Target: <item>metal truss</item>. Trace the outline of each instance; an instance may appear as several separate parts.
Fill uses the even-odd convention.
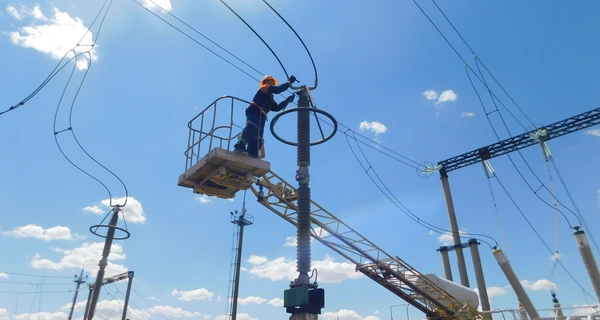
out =
[[[336,252],[356,265],[356,269],[381,285],[424,313],[430,318],[451,318],[470,319],[481,318],[478,311],[460,302],[431,281],[407,263],[398,257],[392,256],[377,246],[315,202],[311,200],[311,234],[313,238]],[[251,189],[258,198],[260,203],[295,226],[297,226],[297,207],[298,193],[295,188],[273,172],[269,172],[258,179],[257,186],[253,185]],[[262,188],[267,190],[266,195]]]

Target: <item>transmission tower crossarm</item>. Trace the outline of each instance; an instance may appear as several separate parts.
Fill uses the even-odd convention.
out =
[[[311,200],[310,224],[312,237],[350,261],[356,265],[356,269],[395,294],[428,316],[440,316],[447,317],[465,309],[464,303],[460,302],[415,269],[398,257],[392,256],[377,246],[315,202]],[[251,190],[259,199],[259,203],[297,227],[297,208],[298,192],[295,188],[273,172],[269,172],[258,179],[257,186],[252,185]],[[480,318],[479,313],[474,308],[466,307],[467,312],[474,318]],[[266,195],[261,189],[267,189]]]
[[[537,129],[512,137],[466,153],[438,162],[447,173],[470,165],[476,163],[506,154],[537,144],[540,140],[545,141],[575,132],[595,125],[600,124],[600,107]]]

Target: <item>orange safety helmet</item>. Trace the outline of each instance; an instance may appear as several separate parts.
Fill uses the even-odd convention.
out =
[[[265,82],[267,80],[272,80],[274,81],[274,85],[277,86],[278,84],[278,80],[272,76],[270,75],[265,75],[261,81],[260,80],[260,85],[261,87],[265,85],[264,81]]]

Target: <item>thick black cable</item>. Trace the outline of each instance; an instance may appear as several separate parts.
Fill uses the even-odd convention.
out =
[[[533,125],[532,121],[524,112],[521,108],[515,101],[512,97],[504,88],[494,76],[491,72],[479,58],[475,52],[467,42],[451,21],[444,12],[439,6],[435,0],[431,0],[446,20],[467,47],[475,57],[476,61],[479,60],[484,68],[496,83],[509,98],[518,109],[529,122]]]
[[[55,142],[60,152],[63,156],[69,163],[80,171],[99,183],[101,185],[102,185],[109,195],[109,199],[112,199],[112,194],[109,189],[104,183],[94,176],[75,164],[65,153],[61,147],[57,137],[58,133],[56,129],[56,124],[59,110],[63,99],[67,89],[68,89],[70,81],[72,80],[73,74],[76,68],[77,59],[75,63],[74,63],[72,71],[65,86],[58,102],[54,117],[54,124],[53,129]],[[65,130],[73,130],[70,127]],[[86,75],[89,70],[89,67],[86,71]],[[64,130],[60,132],[64,132]]]
[[[357,144],[358,148],[365,160],[369,168],[362,164],[356,153],[350,144],[348,137],[346,136],[347,142],[354,156],[361,166],[367,175],[380,191],[401,211],[412,220],[431,231],[441,234],[445,234],[454,235],[455,233],[450,230],[438,227],[423,220],[411,211],[396,197],[382,180],[375,170],[359,145]],[[463,236],[459,231],[458,236],[461,238],[474,238],[471,236],[479,236],[487,238],[493,241],[496,247],[498,246],[497,241],[492,237],[483,234],[475,233],[463,233]],[[387,193],[381,188],[369,173],[369,171],[373,172]],[[488,242],[481,239],[476,239],[487,244],[491,248],[495,247]]]
[[[575,278],[566,267],[562,263],[559,257],[555,256],[552,250],[546,242],[535,228],[511,195],[510,194],[507,189],[498,177],[497,173],[493,173],[493,175],[496,179],[496,180],[523,218],[527,223],[544,246],[550,253],[551,255],[556,257],[556,260],[558,263],[572,280],[583,292],[593,299],[597,299],[584,289],[584,288]]]
[[[540,190],[534,190],[517,166],[510,154],[507,154],[508,158],[519,175],[528,187],[534,194],[538,199],[551,208],[555,209],[560,212],[563,217],[571,229],[574,228],[567,217],[564,212],[555,207],[539,196],[538,192],[536,192]],[[470,83],[471,84],[482,107],[485,111],[485,106],[470,76],[468,69],[465,69]],[[488,115],[486,115],[486,118],[491,127],[494,134],[499,141],[501,140]],[[520,151],[521,150],[517,150],[528,167],[533,174],[533,169],[529,165]],[[552,194],[553,199],[558,203],[569,211],[574,214],[574,213],[565,206]],[[543,188],[551,194],[547,187],[534,173]]]
[[[305,49],[311,61],[315,75],[315,85],[317,85],[318,81],[318,75],[316,65],[312,56],[309,50],[303,40],[291,25],[279,14],[277,10],[276,10],[265,0],[262,1],[285,23],[296,36],[301,43]]]
[[[349,129],[345,132],[338,128],[338,131],[347,135],[347,131],[351,131],[355,134],[388,151],[395,154],[395,155],[415,164],[415,166],[411,165],[404,161],[366,144],[364,141],[357,141],[385,155],[414,169],[418,169],[419,163],[405,156],[382,145],[351,129],[349,127],[338,121],[339,126]],[[194,42],[229,64],[251,78],[257,81],[261,81],[258,79],[207,47],[194,38],[161,17],[135,0],[131,0],[136,4],[152,14]],[[231,53],[203,34],[202,34],[197,30],[193,28],[187,23],[173,14],[168,13],[173,17],[200,35],[226,52],[230,54],[243,63],[251,68],[259,74],[264,74]],[[149,0],[150,1],[159,8],[166,12],[161,6]],[[332,127],[332,124],[326,122],[324,118],[320,117],[318,118],[322,120]]]
[[[477,62],[477,60],[475,60],[476,62],[476,66],[482,81],[489,94],[493,104],[499,116],[504,124],[504,127],[511,138],[513,136],[510,131],[510,130],[503,117],[501,112],[500,112],[497,103],[496,105],[496,100],[501,103],[500,99],[495,99],[495,97],[492,91],[489,87]],[[506,111],[514,118],[516,118],[514,114],[507,108],[505,107]],[[485,112],[486,116],[494,112],[493,110],[491,113],[489,113]],[[525,129],[525,128],[520,122],[519,124],[523,127],[521,128]]]
[[[509,135],[512,136],[506,122],[502,116],[496,103],[496,99],[523,128],[525,128],[512,113],[493,92],[489,87],[479,67],[478,60],[486,70],[512,101],[532,125],[534,124],[500,84],[489,70],[477,56],[473,49],[468,44],[449,19],[444,13],[434,0],[432,0],[438,9],[459,36],[475,57],[475,62],[481,78],[473,70],[466,62],[437,26],[425,12],[417,2],[414,0],[413,1],[447,43],[463,62],[465,64],[467,75],[472,86],[476,92],[479,100],[482,105],[483,110],[494,133],[499,141],[500,138],[492,124],[489,115],[494,112],[497,111]],[[485,86],[488,91],[495,106],[496,110],[488,113],[481,98],[478,93],[469,74],[469,70],[473,73],[476,78]],[[545,189],[549,192],[548,188],[545,185],[532,169],[525,159],[521,152],[518,149],[517,151],[529,169],[532,173]],[[537,194],[525,179],[510,156],[508,155],[511,161],[523,179],[536,196],[546,204],[552,207],[552,206],[542,199]],[[573,214],[579,219],[575,214],[575,213],[565,206],[553,195],[554,199],[562,206]],[[572,228],[571,224],[562,211],[559,210],[571,228]]]
[[[198,41],[183,31],[164,19],[155,13],[151,10],[147,8],[142,4],[135,0],[131,0],[135,3],[141,7],[173,28],[194,42],[215,55],[227,63],[256,81],[260,81],[260,80],[234,64],[225,58],[215,52]]]
[[[29,95],[25,99],[4,111],[0,112],[0,115],[4,114],[17,108],[23,105],[36,95],[43,87],[67,65],[71,61],[76,58],[80,54],[76,54],[75,48],[79,46],[87,46],[79,44],[85,37],[93,26],[103,10],[109,0],[105,0],[100,10],[92,22],[83,35],[77,43],[75,47],[67,51],[59,61],[55,67],[42,83]],[[59,68],[60,65],[65,58],[71,51],[75,55],[61,67]]]
[[[210,42],[236,59],[248,67],[260,74],[264,74],[263,73],[253,67],[231,52],[221,46],[193,27],[170,12],[170,11],[166,10],[152,0],[146,0],[152,3],[154,5],[161,9],[169,15],[189,28]]]
[[[121,207],[126,206],[129,196],[128,189],[124,182],[112,171],[103,165],[92,156],[89,153],[82,145],[76,135],[73,124],[72,119],[75,103],[84,84],[92,64],[91,49],[87,51],[89,62],[85,72],[72,100],[69,112],[68,127],[66,130],[58,131],[56,129],[57,116],[65,93],[68,88],[77,64],[77,58],[76,60],[68,81],[64,89],[56,109],[54,120],[54,133],[55,141],[61,153],[70,164],[102,185],[108,193],[109,197],[109,206],[113,207],[113,199],[112,194],[107,186],[97,178],[92,175],[75,164],[65,153],[62,149],[58,140],[57,135],[62,132],[67,131],[71,131],[73,138],[78,146],[89,158],[116,178],[122,185],[125,191],[125,200]],[[112,5],[113,0],[110,1],[106,10],[105,10],[99,26],[94,44],[97,42],[107,15]],[[104,6],[100,9],[103,10]]]
[[[286,79],[289,79],[289,76],[283,64],[277,55],[273,50],[267,43],[250,25],[232,8],[223,0],[218,0],[227,7],[230,11],[236,15],[238,19],[242,21],[263,43],[270,51],[277,60],[283,70],[285,75],[286,75]]]
[[[429,16],[417,2],[416,0],[413,0],[413,2],[419,9],[437,31],[456,54],[465,65],[468,68],[473,72],[478,80],[483,83],[483,80],[477,76],[471,67],[457,50],[451,43]],[[504,108],[508,110],[508,109],[492,91],[493,96],[497,99]],[[526,130],[525,126],[515,117],[515,121],[525,130]]]

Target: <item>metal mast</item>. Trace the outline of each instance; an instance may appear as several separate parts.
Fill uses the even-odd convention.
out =
[[[246,193],[244,191],[244,200],[241,213],[236,210],[231,212],[231,223],[236,224],[236,230],[233,235],[234,239],[234,245],[232,259],[234,260],[232,264],[232,276],[230,280],[230,287],[231,289],[229,298],[231,302],[230,313],[230,319],[235,320],[237,316],[237,303],[239,292],[239,286],[241,262],[243,238],[244,227],[254,223],[254,217],[246,213],[247,211],[245,207],[245,197]]]
[[[71,320],[73,315],[74,307],[76,303],[80,286],[82,284],[86,283],[88,277],[87,274],[84,281],[83,278],[83,270],[84,272],[83,268],[79,276],[75,275],[75,280],[73,281],[77,284],[76,287],[72,304],[68,319],[69,320]]]

